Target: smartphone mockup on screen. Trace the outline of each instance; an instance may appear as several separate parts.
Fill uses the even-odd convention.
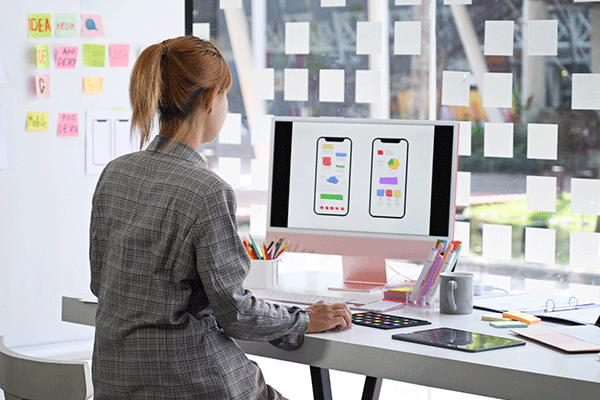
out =
[[[408,155],[408,140],[399,138],[376,138],[372,143],[371,182],[369,211],[371,216],[375,217],[396,218],[403,218],[406,211],[406,198]]]
[[[349,138],[339,137],[320,137],[317,141],[316,177],[315,181],[314,202],[314,213],[321,215],[343,216],[348,215],[352,146],[352,142]]]

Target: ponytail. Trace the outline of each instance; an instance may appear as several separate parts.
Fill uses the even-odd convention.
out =
[[[159,113],[160,134],[180,142],[197,130],[198,113],[203,112],[208,106],[213,95],[230,89],[232,82],[231,72],[221,52],[213,43],[191,36],[185,36],[166,40],[159,44],[151,45],[141,53],[132,70],[130,85],[130,99],[133,112],[131,128],[132,139],[138,130],[140,137],[140,149],[149,139],[155,117]]]
[[[161,96],[162,76],[161,66],[162,56],[164,52],[165,46],[161,44],[155,44],[146,48],[140,55],[136,62],[131,74],[129,94],[133,113],[131,127],[131,136],[134,137],[136,131],[139,131],[140,139],[140,150],[149,139],[150,135],[158,109]]]

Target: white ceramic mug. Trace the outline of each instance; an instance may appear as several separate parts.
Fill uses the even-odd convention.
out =
[[[252,289],[272,289],[278,286],[278,264],[281,259],[267,260],[255,260],[251,260],[251,265],[249,273],[243,283],[244,287]]]
[[[440,312],[448,314],[470,314],[473,309],[473,283],[474,277],[472,273],[454,272],[448,272],[439,274],[440,284]]]

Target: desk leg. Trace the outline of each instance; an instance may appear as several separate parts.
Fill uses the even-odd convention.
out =
[[[330,381],[329,370],[317,367],[310,366],[311,377],[313,389],[313,394],[314,400],[332,400],[331,384]]]
[[[369,376],[366,376],[362,397],[361,400],[378,400],[380,393],[383,379]]]

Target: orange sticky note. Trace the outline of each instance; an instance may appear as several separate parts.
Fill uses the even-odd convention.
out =
[[[84,77],[84,93],[93,94],[99,93],[103,93],[103,78],[101,77]]]
[[[50,74],[36,74],[34,79],[35,79],[36,94],[38,98],[46,98],[50,97]]]
[[[59,113],[58,117],[57,134],[60,137],[78,137],[78,113]]]
[[[523,322],[527,324],[531,324],[540,322],[542,320],[541,319],[532,315],[528,314],[518,311],[509,311],[503,313],[502,317]]]

